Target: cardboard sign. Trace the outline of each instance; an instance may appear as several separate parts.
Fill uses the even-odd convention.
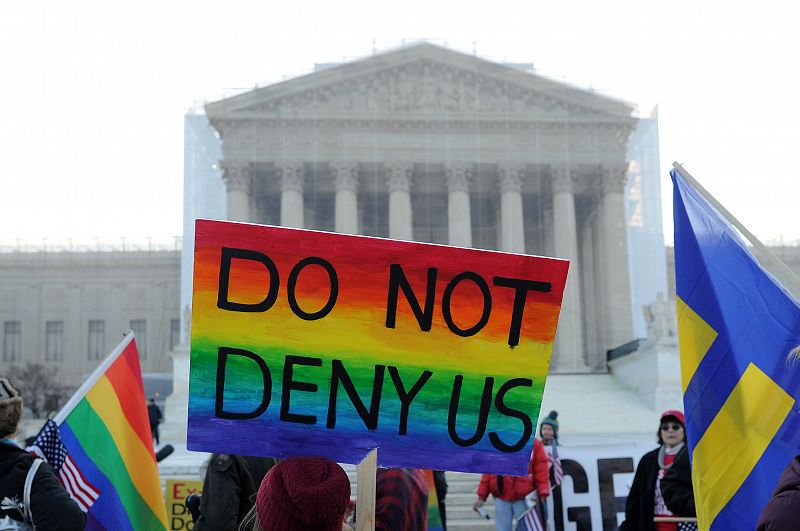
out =
[[[357,463],[372,449],[377,447],[380,466],[427,468],[526,475],[568,268],[568,261],[522,255],[256,225],[200,220],[196,224],[188,438],[189,450],[280,457],[299,455],[325,456],[339,462]]]
[[[168,479],[166,482],[166,505],[169,527],[170,531],[189,530],[193,528],[193,524],[191,516],[185,504],[186,498],[191,494],[198,494],[202,493],[203,482],[196,480],[180,480]]]

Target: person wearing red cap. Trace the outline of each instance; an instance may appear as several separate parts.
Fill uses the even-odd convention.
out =
[[[691,493],[682,492],[679,485],[672,483],[671,498],[681,498],[686,507],[690,505],[692,514],[676,514],[669,509],[662,491],[662,480],[672,468],[689,471],[689,458],[685,443],[685,418],[683,412],[676,410],[667,410],[661,416],[659,429],[657,436],[659,447],[643,456],[638,465],[626,503],[626,519],[620,526],[620,531],[677,531],[677,524],[670,522],[654,522],[654,516],[694,516],[694,501]],[[676,508],[671,502],[670,507]]]
[[[255,512],[257,520],[251,529],[267,531],[340,531],[350,529],[343,521],[350,499],[351,487],[347,475],[340,465],[326,458],[312,457],[296,457],[283,460],[269,471],[262,481],[256,497]]]

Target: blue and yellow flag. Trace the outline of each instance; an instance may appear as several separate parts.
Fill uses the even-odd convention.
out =
[[[781,472],[800,450],[800,414],[797,403],[800,393],[800,362],[793,361],[790,352],[800,344],[800,308],[790,295],[762,268],[743,242],[735,228],[674,169],[671,173],[674,186],[675,267],[682,381],[688,442],[691,453],[696,504],[700,530],[754,529],[761,511],[769,499]]]

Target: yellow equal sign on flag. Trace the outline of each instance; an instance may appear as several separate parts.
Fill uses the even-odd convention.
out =
[[[754,468],[794,405],[794,399],[754,364],[750,363],[741,378],[700,440],[693,452],[693,482],[695,486],[696,505],[700,529],[708,529],[718,514],[738,490]],[[764,411],[771,411],[765,416]]]
[[[677,310],[678,332],[680,341],[679,346],[681,365],[682,389],[685,393],[691,379],[709,349],[718,335],[716,331],[709,325],[690,307],[680,298],[680,297],[676,297]]]

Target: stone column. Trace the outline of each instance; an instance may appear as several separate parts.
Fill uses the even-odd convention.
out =
[[[293,163],[289,164],[285,164],[279,167],[279,172],[281,179],[281,225],[287,227],[300,228],[304,228],[304,203],[303,199],[304,181],[304,167],[302,163]]]
[[[351,234],[358,234],[358,210],[357,199],[358,177],[358,163],[344,163],[340,162],[332,166],[332,174],[334,182],[335,192],[335,228],[336,232]]]
[[[601,283],[603,291],[602,303],[603,305],[605,350],[615,348],[633,340],[633,327],[631,305],[624,191],[626,176],[625,165],[601,167],[601,193],[600,226],[602,246],[600,258],[603,262]]]
[[[574,181],[574,171],[567,165],[562,165],[551,169],[551,175],[553,206],[553,229],[555,257],[570,260],[570,266],[561,309],[555,345],[555,356],[553,362],[553,370],[561,372],[583,372],[587,370],[584,359],[583,325],[581,311],[581,279],[579,263],[575,201],[573,189]]]
[[[472,176],[471,167],[463,165],[452,165],[445,170],[446,182],[448,193],[448,241],[451,246],[472,247],[472,233],[469,189]]]
[[[601,370],[605,365],[605,359],[601,356],[602,350],[602,342],[599,335],[598,328],[601,321],[600,317],[597,313],[596,295],[597,271],[594,258],[594,220],[595,212],[585,217],[580,230],[580,247],[581,283],[584,331],[585,358],[588,366],[593,370]]]
[[[227,219],[232,221],[251,222],[251,192],[253,184],[254,172],[252,166],[248,163],[234,162],[227,162],[223,161],[222,166],[224,173],[223,179],[225,183],[227,192]]]
[[[189,344],[185,342],[178,345],[167,355],[173,359],[173,389],[171,394],[165,398],[164,424],[162,428],[162,440],[184,447],[186,443],[186,431],[188,419],[189,372]]]
[[[411,184],[412,164],[399,162],[386,164],[386,174],[389,193],[389,237],[394,239],[413,241],[413,220],[410,194]]]
[[[498,172],[501,196],[500,251],[524,253],[525,249],[524,224],[522,198],[522,185],[525,177],[524,168],[521,164],[506,164],[499,167]]]

